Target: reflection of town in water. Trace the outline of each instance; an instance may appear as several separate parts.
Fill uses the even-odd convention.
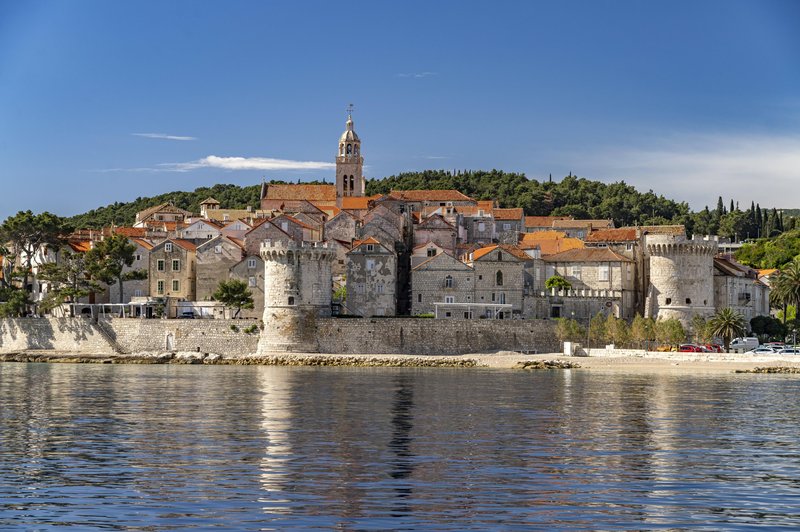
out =
[[[508,522],[533,527],[560,522],[565,527],[610,527],[616,522],[639,523],[640,528],[716,523],[800,524],[793,502],[800,493],[796,480],[800,467],[794,436],[800,424],[800,407],[792,399],[800,386],[795,379],[728,376],[630,375],[580,371],[516,372],[509,371],[322,368],[32,365],[0,365],[0,467],[0,527],[38,527],[54,521],[87,527],[104,525],[191,527],[221,525],[235,527],[442,528],[496,527]]]

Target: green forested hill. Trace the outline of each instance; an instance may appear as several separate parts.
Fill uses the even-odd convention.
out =
[[[118,226],[134,224],[136,213],[145,209],[169,202],[180,208],[193,212],[199,212],[199,203],[210,197],[217,199],[224,208],[243,209],[250,205],[254,208],[259,208],[260,185],[243,187],[232,185],[219,184],[211,187],[199,187],[192,192],[172,192],[151,197],[140,197],[133,201],[125,203],[118,202],[69,218],[68,222],[75,228],[99,228],[113,224]]]

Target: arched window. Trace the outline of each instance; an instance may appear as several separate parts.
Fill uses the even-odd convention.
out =
[[[288,299],[288,305],[294,305],[295,303],[295,298],[293,296],[289,296]]]
[[[350,187],[349,187],[352,192],[354,189],[354,176],[352,175],[350,175]]]
[[[453,288],[453,280],[452,276],[448,275],[445,278],[445,288]]]
[[[503,284],[503,272],[498,270],[496,273],[496,285],[498,286],[502,286]]]
[[[347,144],[347,155],[350,155],[352,152],[352,146],[351,144]]]
[[[354,147],[354,154],[357,155],[358,155],[359,151],[359,147],[358,144],[355,144]]]

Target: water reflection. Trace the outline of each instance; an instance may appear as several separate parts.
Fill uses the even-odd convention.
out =
[[[534,373],[450,370],[136,366],[101,366],[0,364],[0,528],[44,529],[49,527],[191,529],[276,529],[299,528],[480,530],[495,528],[707,528],[800,527],[800,451],[795,437],[800,429],[800,380],[782,376],[622,375],[575,371]]]

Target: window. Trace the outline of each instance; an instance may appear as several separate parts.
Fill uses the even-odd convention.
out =
[[[165,244],[165,252],[167,252],[169,253],[173,251],[173,244],[170,242],[169,242]]]
[[[467,319],[472,319],[472,315],[471,311],[466,311],[468,312],[464,312],[464,318]]]
[[[157,293],[160,294],[164,294],[165,285],[165,281],[161,280],[158,280],[157,283]]]
[[[448,311],[444,313],[446,318],[450,318],[452,315],[452,313]]]
[[[686,304],[689,305],[691,304],[691,300],[690,298],[686,298],[685,301]]]
[[[599,281],[609,281],[609,272],[610,268],[609,265],[600,265],[599,268],[598,273],[598,277]]]
[[[454,303],[454,296],[445,296],[445,303],[450,304]]]
[[[365,287],[364,283],[357,283],[356,286],[356,293],[361,294],[363,294],[365,291]]]
[[[509,223],[503,223],[503,229],[504,231],[508,231],[511,230],[511,224]]]
[[[479,222],[478,225],[478,231],[480,232],[484,232],[485,230],[485,223],[483,222]]]
[[[384,292],[384,286],[385,286],[383,282],[376,284],[376,292],[379,294],[383,294]]]
[[[172,262],[172,271],[180,271],[180,260],[178,259],[173,259]]]
[[[498,270],[496,273],[496,285],[499,286],[503,286],[503,272]]]
[[[573,277],[580,278],[581,274],[581,266],[572,266],[571,269],[571,274]]]
[[[478,279],[479,281],[482,280],[482,275],[478,275]]]
[[[452,276],[448,275],[445,278],[445,288],[453,288],[453,280]]]
[[[281,224],[281,228],[284,232],[288,232],[288,222],[286,221],[282,221]]]
[[[172,283],[172,291],[175,292],[179,292],[180,290],[180,281],[178,280],[173,280]]]
[[[627,245],[626,243],[626,250],[631,251],[633,249],[633,245],[632,243],[628,243]]]
[[[157,271],[165,271],[165,260],[161,259],[158,259],[157,262]]]
[[[134,297],[142,297],[142,290],[138,289],[137,288],[134,292]]]
[[[496,295],[497,294],[493,293],[491,295],[491,301],[494,302],[496,301]]]
[[[366,269],[371,271],[372,270],[374,269],[375,265],[375,260],[373,259],[368,259],[366,262]]]
[[[295,300],[294,296],[289,296],[288,299],[288,305],[293,305],[295,304]]]
[[[252,258],[248,259],[247,267],[250,269],[255,269],[256,267],[256,260],[255,258]]]
[[[423,297],[421,293],[419,293],[418,296],[417,300],[420,304],[422,301],[422,297]]]
[[[257,282],[256,277],[252,276],[250,276],[248,280],[248,283],[249,287],[255,287],[257,286]]]
[[[427,251],[427,255],[428,257],[432,257],[436,256],[437,252],[436,248],[428,248]]]
[[[371,252],[374,251],[374,245],[372,244],[367,244],[366,249],[367,252]]]
[[[222,247],[221,245],[217,245],[216,247],[215,245],[215,252],[216,254],[220,254],[222,251]]]
[[[213,236],[212,234],[207,234],[207,239],[210,240],[214,237]]]
[[[670,305],[672,301],[670,297],[666,298],[665,303],[666,305]]]
[[[139,254],[137,254],[135,260],[137,261],[141,261],[141,255]]]

